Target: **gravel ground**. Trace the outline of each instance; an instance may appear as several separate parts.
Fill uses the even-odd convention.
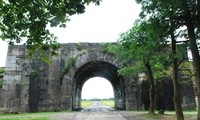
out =
[[[68,112],[60,114],[53,115],[51,116],[52,120],[176,120],[176,116],[174,115],[164,115],[154,118],[149,118],[147,114],[143,112],[124,111],[85,111],[83,112]],[[196,120],[196,116],[195,115],[193,116],[186,115],[185,118],[185,120]]]
[[[131,115],[128,113],[121,112],[115,111],[108,111],[104,112],[100,111],[88,111],[90,112],[85,111],[84,112],[80,112],[66,113],[55,115],[51,116],[52,120],[144,120],[142,119],[136,114],[131,114]],[[129,119],[129,118],[133,118],[134,119]]]
[[[102,105],[98,103],[94,103],[90,108],[85,109],[80,112],[69,112],[53,115],[51,116],[52,120],[176,120],[176,116],[174,115],[162,115],[156,116],[152,118],[148,117],[147,111],[146,113],[142,112],[126,111],[116,111],[111,108],[107,106]],[[194,114],[193,116],[189,115],[185,115],[185,120],[196,120],[196,116]]]

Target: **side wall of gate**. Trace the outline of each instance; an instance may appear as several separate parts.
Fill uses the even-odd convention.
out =
[[[3,79],[3,84],[1,92],[1,96],[0,111],[5,113],[10,112],[14,113],[19,111],[24,112],[28,111],[29,87],[29,81],[30,77],[29,77],[28,73],[30,62],[30,60],[26,59],[26,54],[25,47],[23,46],[10,46],[8,50],[6,63],[4,76]]]

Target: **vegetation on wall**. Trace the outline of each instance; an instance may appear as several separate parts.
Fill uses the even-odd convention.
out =
[[[63,76],[65,73],[69,73],[68,72],[70,68],[70,67],[75,65],[76,57],[71,57],[67,62],[67,64],[66,62],[62,71]]]
[[[75,43],[76,48],[80,51],[85,47],[81,46],[81,43]]]
[[[65,64],[61,74],[64,75],[65,73],[69,73],[68,72],[71,66],[72,68],[75,64],[78,57],[82,56],[82,55],[87,53],[91,51],[90,49],[86,50],[83,50],[82,49],[83,45],[82,47],[81,44],[77,44],[75,45],[79,47],[76,49],[81,48],[79,49],[83,51],[80,52],[80,53],[73,57],[70,57],[69,59]]]
[[[0,68],[0,88],[2,88],[3,82],[3,77],[5,69],[1,67]]]
[[[0,89],[1,89],[3,85],[3,81],[4,80],[0,79]]]
[[[5,69],[2,67],[0,67],[0,77],[2,77],[4,73]]]

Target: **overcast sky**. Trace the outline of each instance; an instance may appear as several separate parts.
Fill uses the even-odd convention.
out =
[[[102,98],[100,99],[107,98],[114,98],[113,88],[110,82],[106,79],[99,77],[95,77],[93,78],[92,78],[85,82],[85,83],[82,89],[82,99],[87,99]]]
[[[132,27],[134,22],[138,17],[140,10],[140,5],[136,4],[134,0],[101,0],[104,2],[101,2],[100,6],[95,6],[94,4],[90,4],[90,5],[86,7],[86,11],[84,14],[76,15],[70,17],[71,21],[67,23],[67,27],[65,28],[51,28],[51,31],[58,37],[58,41],[61,43],[65,43],[84,42],[116,42],[119,37],[121,33],[125,32]],[[110,97],[113,95],[112,86],[105,80],[101,80],[102,83],[98,83],[97,85],[102,87],[106,91],[101,92],[106,96],[102,96],[100,93],[99,96],[101,98],[109,97],[108,95],[104,93],[109,93]],[[4,67],[5,65],[7,50],[7,43],[0,41],[1,54],[0,55],[1,59],[0,63],[0,67]],[[88,81],[87,82],[88,90],[83,90],[86,91],[87,96],[83,92],[83,96],[89,97],[87,98],[94,98],[98,97],[94,94],[94,88],[92,88],[94,85],[94,80],[90,80]],[[95,78],[96,82],[99,82],[99,78]],[[92,90],[93,91],[91,94],[87,93]],[[106,87],[107,85],[109,86],[110,85],[110,87]]]

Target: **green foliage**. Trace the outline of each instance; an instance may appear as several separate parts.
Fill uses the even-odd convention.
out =
[[[70,64],[68,63],[67,62],[64,66],[63,73],[62,72],[63,75],[68,72],[69,68],[70,68]]]
[[[22,0],[18,1],[12,0],[4,1],[6,0],[1,0],[0,3],[0,17],[1,15],[0,24],[0,39],[6,41],[11,45],[13,45],[16,43],[21,43],[25,41],[25,43],[23,43],[27,46],[30,55],[33,55],[37,50],[42,51],[51,51],[49,52],[53,55],[56,53],[54,52],[58,47],[59,49],[59,45],[57,42],[57,37],[52,34],[48,29],[48,26],[55,27],[59,26],[60,27],[66,27],[66,22],[69,21],[69,16],[76,14],[81,14],[85,12],[85,5],[93,2],[94,3],[99,4],[99,0],[73,0],[59,1],[53,0],[49,1],[45,0],[36,1],[26,0]],[[41,56],[45,54],[41,53],[42,54]]]
[[[0,68],[0,77],[3,77],[5,70],[5,68],[1,67]]]
[[[40,71],[32,70],[30,72],[30,76],[34,76],[38,75],[38,72]]]
[[[70,57],[70,62],[71,66],[74,66],[77,58],[78,57],[74,58],[76,57],[72,57],[71,59]]]
[[[191,79],[194,80],[194,70],[192,64],[192,62],[190,61],[184,61],[181,65],[180,63],[179,70],[183,75],[184,75],[189,78],[193,78]]]
[[[195,80],[194,71],[192,64],[192,62],[190,61],[184,61],[181,65],[180,63],[179,69],[179,73],[180,71],[181,76],[185,78],[183,81],[180,81],[180,84],[185,85],[190,85],[192,83],[191,80],[195,81],[193,82],[193,83],[197,82]]]
[[[200,12],[196,12],[199,11],[199,8],[195,6],[199,6],[200,2],[196,2],[195,0],[187,1],[180,1],[176,0],[170,1],[166,1],[158,0],[160,1],[148,0],[136,0],[138,3],[142,5],[142,10],[140,14],[141,19],[149,20],[153,21],[157,21],[163,24],[160,26],[159,24],[157,30],[161,30],[164,35],[167,39],[169,43],[171,39],[171,35],[173,34],[175,38],[177,45],[177,51],[175,57],[171,52],[169,56],[171,58],[167,60],[170,62],[168,63],[172,62],[172,57],[176,58],[180,61],[184,61],[181,59],[183,59],[187,57],[187,51],[188,45],[187,40],[191,38],[190,36],[189,38],[188,28],[182,28],[186,25],[188,27],[188,20],[190,19],[192,23],[191,23],[194,28],[199,29],[200,22],[199,21]],[[199,32],[194,30],[196,36],[200,36]],[[184,40],[182,41],[176,40],[177,38],[181,38]],[[191,45],[190,44],[190,48],[194,48],[195,44]],[[161,28],[165,28],[164,31],[162,31]],[[196,40],[191,40],[194,41]]]
[[[0,68],[0,90],[2,88],[3,84],[3,78],[2,80],[5,70],[5,68],[1,67]]]
[[[77,58],[81,56],[87,52],[88,51],[81,51],[79,54],[74,57],[69,58],[69,61],[68,59],[67,64],[66,62],[62,71],[62,75],[63,75],[69,71],[70,67],[73,67],[75,65]],[[78,46],[80,45],[78,44],[77,44]],[[81,45],[81,47],[82,47],[82,46]]]
[[[3,79],[0,79],[0,90],[2,88],[3,84]]]
[[[137,76],[137,73],[144,72],[145,70],[143,63],[140,61],[138,61],[133,64],[135,65],[130,66],[126,66],[122,68],[119,70],[118,71],[120,75],[124,76],[128,76],[133,75]]]
[[[75,45],[76,47],[79,51],[83,49],[83,46],[82,48],[81,43],[76,43]]]
[[[156,74],[156,77],[162,77],[163,74],[162,74],[164,67],[162,64],[164,63],[164,59],[168,58],[168,54],[163,54],[164,51],[167,51],[168,47],[166,40],[165,35],[164,35],[160,33],[164,33],[160,31],[165,31],[163,29],[159,30],[154,29],[158,26],[155,25],[159,25],[162,26],[161,24],[156,21],[140,21],[138,20],[130,30],[125,33],[121,34],[121,37],[117,45],[107,45],[107,46],[106,50],[111,53],[117,55],[119,59],[121,59],[124,63],[125,67],[119,70],[119,73],[126,76],[136,74],[139,72],[143,72],[146,71],[145,64],[148,60],[149,61]]]
[[[68,61],[64,66],[62,73],[63,75],[68,72],[71,66],[74,66],[77,58],[75,57],[71,57]]]
[[[180,120],[184,119],[182,112],[181,106],[179,86],[179,83],[177,79],[178,70],[177,69],[178,65],[180,65],[187,53],[185,52],[185,48],[189,46],[186,43],[184,48],[183,49],[178,46],[177,45],[178,41],[176,40],[178,36],[179,37],[185,38],[184,43],[188,38],[190,42],[189,42],[193,57],[195,66],[193,67],[200,67],[200,62],[199,52],[196,43],[196,36],[200,35],[198,30],[200,27],[200,14],[199,10],[200,2],[195,0],[181,0],[183,1],[176,0],[172,0],[166,1],[160,0],[154,1],[156,0],[136,0],[138,3],[142,5],[142,10],[140,14],[141,18],[152,22],[153,21],[158,21],[163,24],[166,29],[163,29],[167,32],[162,31],[165,37],[170,39],[167,41],[171,40],[171,46],[172,48],[170,57],[169,62],[173,62],[173,70],[168,66],[164,64],[163,64],[165,68],[167,68],[166,72],[164,73],[170,72],[174,73],[173,74],[174,91],[175,105],[177,115],[177,119]],[[198,68],[196,68],[196,78],[199,79],[200,74],[197,73],[200,73],[200,72]],[[177,30],[184,26],[186,26],[187,30]],[[157,30],[162,30],[163,27],[158,25]],[[181,41],[182,46],[184,45]],[[199,89],[199,84],[198,87]]]

